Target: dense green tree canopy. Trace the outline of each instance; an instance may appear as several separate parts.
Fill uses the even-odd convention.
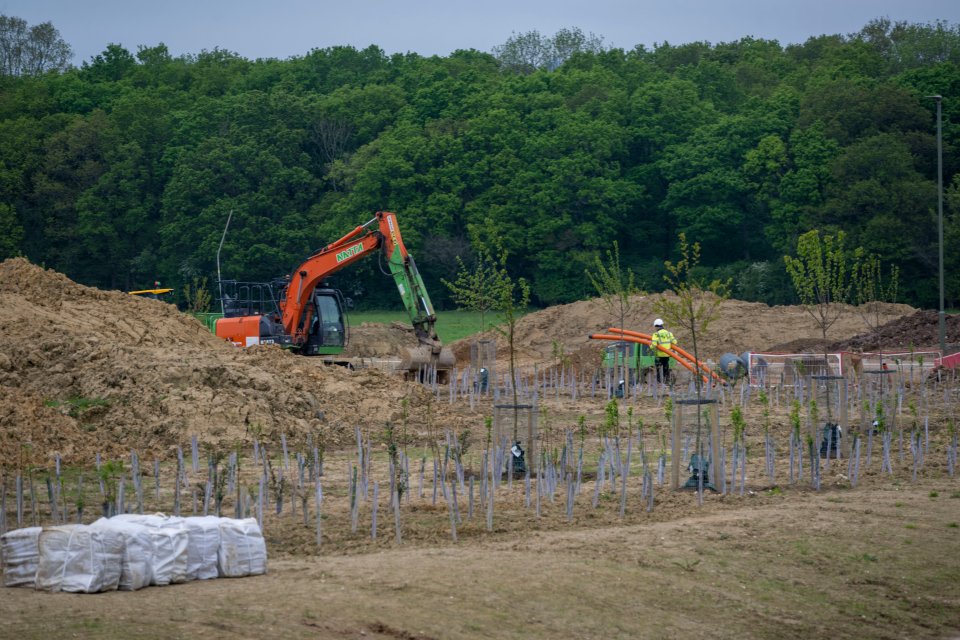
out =
[[[661,288],[664,260],[676,260],[678,232],[700,245],[704,276],[733,280],[733,296],[773,303],[795,302],[781,256],[795,253],[799,236],[811,229],[845,234],[848,243],[901,268],[901,300],[934,307],[937,297],[936,105],[927,95],[942,94],[946,239],[960,239],[960,27],[946,23],[908,24],[879,19],[851,35],[823,35],[792,46],[751,38],[716,44],[701,42],[615,49],[574,27],[550,36],[515,34],[493,52],[457,51],[449,56],[387,55],[378,47],[315,49],[300,57],[251,61],[221,49],[173,58],[163,44],[131,52],[114,43],[76,69],[52,64],[39,71],[0,71],[0,258],[20,254],[96,287],[139,288],[156,280],[175,288],[197,276],[215,276],[216,252],[228,213],[234,214],[221,258],[224,278],[267,279],[288,273],[311,252],[368,220],[377,209],[397,211],[408,249],[415,255],[437,307],[453,306],[442,280],[456,278],[458,256],[472,264],[472,242],[491,237],[508,253],[510,273],[529,282],[534,304],[556,304],[594,294],[583,272],[616,243],[623,264],[646,290]],[[368,260],[338,275],[338,283],[359,306],[382,307],[400,304],[391,280],[382,276],[376,260]],[[960,251],[947,247],[947,304],[960,305]],[[0,40],[31,37],[24,24],[3,16]],[[63,48],[51,24],[31,36]]]

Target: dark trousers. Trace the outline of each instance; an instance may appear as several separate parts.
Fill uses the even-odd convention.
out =
[[[656,367],[657,381],[662,382],[666,384],[670,384],[670,375],[669,366],[670,356],[665,357],[656,357]]]

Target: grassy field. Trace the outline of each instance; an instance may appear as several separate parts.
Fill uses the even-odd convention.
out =
[[[437,313],[437,331],[443,343],[449,343],[474,334],[481,331],[481,316],[479,312],[465,311],[442,311]],[[394,311],[354,311],[349,313],[350,323],[355,326],[364,322],[387,323],[394,322],[409,323],[409,318],[404,310]],[[500,320],[496,313],[486,313],[483,320],[488,329]]]

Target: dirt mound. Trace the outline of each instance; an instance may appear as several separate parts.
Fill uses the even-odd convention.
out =
[[[875,331],[861,334],[848,339],[835,342],[829,346],[833,350],[866,351],[891,350],[922,350],[939,348],[939,319],[937,311],[921,310],[910,315],[887,322]],[[960,314],[945,315],[946,344],[955,344],[960,341]]]
[[[90,459],[98,451],[106,455],[124,455],[133,447],[142,455],[164,454],[196,434],[202,441],[226,447],[257,434],[276,440],[282,432],[293,442],[312,433],[332,446],[352,440],[355,424],[378,432],[386,421],[400,419],[402,397],[413,416],[429,402],[429,393],[421,386],[375,370],[347,371],[271,347],[238,350],[213,336],[201,323],[163,302],[85,287],[19,258],[0,263],[0,401],[0,456],[14,461],[28,443],[37,454]],[[524,317],[518,322],[516,343],[520,365],[554,363],[562,356],[577,368],[598,364],[601,342],[588,340],[589,333],[602,332],[617,320],[598,299],[554,307]],[[705,357],[716,358],[723,353],[767,349],[787,338],[817,339],[818,329],[803,309],[726,300],[717,319],[699,345]],[[364,324],[354,328],[350,355],[393,357],[401,347],[417,344],[411,329],[399,323],[386,325]],[[625,325],[641,331],[649,329],[653,318],[653,297],[637,296]],[[863,321],[851,312],[831,329],[830,338],[843,339],[862,333]],[[883,315],[891,320],[912,314],[915,310],[904,305],[889,305]],[[452,345],[461,365],[470,361],[470,339]],[[431,411],[450,425],[461,418],[437,403]],[[681,328],[671,327],[683,347],[691,347],[689,338]],[[507,352],[504,338],[496,336],[501,359]]]
[[[802,340],[806,344],[816,344],[821,338],[819,327],[802,306],[770,306],[760,303],[726,300],[721,305],[717,319],[709,326],[707,334],[698,336],[698,349],[704,358],[716,359],[726,352],[769,351],[785,344],[785,339]],[[600,343],[589,339],[591,333],[605,333],[607,328],[620,325],[618,317],[599,298],[553,307],[524,316],[517,324],[516,344],[518,360],[523,364],[555,362],[559,353],[582,362],[599,361]],[[624,322],[627,329],[649,333],[656,315],[653,306],[656,296],[635,296]],[[849,307],[829,330],[828,339],[847,339],[863,332],[866,325],[861,317]],[[917,310],[907,305],[888,304],[881,307],[880,318],[891,321],[912,314]],[[469,362],[469,339],[453,344],[460,366]],[[692,338],[685,329],[667,325],[676,336],[680,346],[692,350]],[[506,340],[497,336],[497,349],[502,359],[507,352]]]
[[[240,350],[213,336],[201,323],[163,302],[78,285],[61,274],[38,267],[20,258],[0,263],[0,387],[4,409],[0,414],[0,445],[4,459],[14,460],[22,443],[32,442],[36,451],[87,458],[97,451],[117,455],[136,448],[141,455],[166,451],[196,434],[203,442],[226,444],[250,437],[252,431],[277,438],[281,432],[293,440],[314,432],[333,444],[340,438],[352,438],[354,425],[363,420],[379,425],[399,415],[400,399],[407,396],[414,407],[426,397],[419,387],[373,370],[351,372],[269,347]]]
[[[364,322],[350,329],[348,345],[344,352],[345,357],[363,357],[394,358],[398,357],[404,347],[418,347],[418,342],[412,326],[403,324],[399,322],[392,322],[388,324]]]
[[[830,351],[830,343],[820,338],[800,338],[774,345],[762,351],[768,352],[781,353],[823,353],[825,350]]]

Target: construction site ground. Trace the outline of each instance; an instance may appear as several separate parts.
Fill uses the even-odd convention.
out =
[[[548,448],[562,446],[564,434],[585,417],[585,482],[569,518],[564,490],[529,507],[521,479],[498,489],[491,528],[477,498],[470,518],[469,495],[460,494],[455,542],[447,501],[432,494],[431,444],[453,433],[470,444],[463,461],[469,475],[479,476],[492,398],[449,401],[447,394],[375,369],[352,371],[331,367],[272,348],[237,349],[213,337],[200,323],[161,302],[81,286],[60,275],[16,258],[0,264],[0,456],[8,528],[12,528],[12,477],[29,469],[40,478],[59,456],[71,480],[83,472],[94,487],[93,459],[128,459],[132,449],[145,461],[160,460],[165,477],[172,479],[177,446],[187,453],[195,436],[203,454],[238,452],[249,462],[254,438],[267,445],[278,466],[281,441],[309,457],[308,443],[324,445],[322,544],[317,545],[314,502],[308,499],[306,524],[299,499],[263,513],[270,567],[267,575],[84,596],[8,588],[0,592],[0,637],[447,638],[687,637],[752,638],[960,638],[960,482],[948,474],[946,456],[958,386],[951,374],[943,374],[922,406],[929,425],[929,451],[923,469],[913,478],[910,447],[895,450],[893,474],[881,473],[876,449],[853,488],[846,461],[831,461],[819,489],[786,480],[788,419],[786,398],[771,411],[770,430],[778,440],[778,474],[773,483],[764,474],[762,408],[755,400],[746,407],[748,462],[744,494],[680,491],[657,486],[652,512],[642,500],[639,454],[636,450],[622,517],[619,488],[604,487],[593,504],[599,428],[608,402],[605,396],[538,397],[539,428]],[[587,336],[619,323],[598,299],[548,309],[525,316],[516,327],[517,364],[542,370],[558,364],[585,371],[600,364],[599,346]],[[728,300],[698,347],[712,361],[725,352],[823,350],[822,334],[805,310]],[[935,347],[937,316],[902,305],[885,305],[880,333],[850,308],[827,333],[828,348],[894,349]],[[356,461],[356,427],[372,446],[371,480],[379,482],[378,537],[372,538],[373,502],[363,501],[356,533],[351,525],[347,468]],[[623,433],[644,422],[643,444],[652,460],[662,446],[667,425],[662,399],[645,396],[620,402]],[[385,427],[389,423],[411,462],[410,487],[401,508],[401,543],[386,498],[389,483]],[[412,346],[413,334],[402,326],[374,325],[353,328],[353,356],[387,357],[398,346]],[[624,326],[647,332],[654,316],[651,297],[637,297]],[[148,492],[145,510],[169,509],[169,481],[158,503]],[[461,369],[469,364],[470,339],[453,345]],[[729,406],[719,409],[726,444],[730,437]],[[948,318],[948,341],[957,342],[956,317]],[[506,365],[503,337],[498,340],[498,370]],[[909,432],[911,416],[906,408],[900,419]],[[689,337],[670,326],[685,348]],[[421,490],[419,461],[426,460]]]

